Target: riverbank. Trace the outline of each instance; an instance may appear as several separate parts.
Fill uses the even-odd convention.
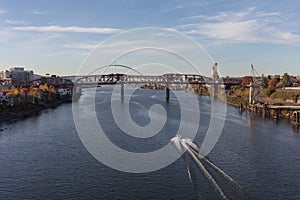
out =
[[[278,120],[279,119],[286,119],[293,123],[295,122],[295,116],[294,110],[289,108],[290,106],[295,107],[300,107],[300,105],[298,104],[287,103],[283,101],[279,101],[278,99],[268,99],[270,103],[263,103],[261,102],[256,104],[250,105],[248,101],[249,101],[248,95],[249,95],[247,90],[242,91],[238,90],[232,90],[225,93],[223,92],[215,97],[229,105],[236,107],[238,112],[244,112],[244,111],[258,114],[262,117],[267,117]],[[189,88],[192,92],[198,95],[205,96],[209,96],[210,93],[202,88],[198,89],[199,88]],[[165,90],[165,87],[160,85],[144,85],[140,88],[144,89]],[[284,108],[280,107],[276,108],[276,105],[280,105]],[[299,123],[296,119],[296,123],[299,124]]]
[[[43,101],[34,100],[36,101],[34,101],[26,99],[19,99],[14,101],[13,106],[6,105],[4,104],[0,104],[0,123],[7,122],[13,122],[24,119],[29,117],[38,115],[40,111],[51,108],[56,108],[60,105],[64,103],[71,103],[78,100],[79,99],[81,95],[81,91],[72,95],[66,95],[62,96],[58,95],[52,96],[49,97],[49,93],[47,96]],[[34,103],[31,102],[36,102]]]
[[[300,123],[298,117],[300,110],[300,105],[296,103],[289,103],[281,101],[277,101],[276,103],[270,103],[262,102],[254,104],[249,104],[246,98],[240,97],[232,97],[227,95],[225,100],[221,98],[219,98],[219,99],[228,104],[237,108],[239,112],[249,112],[257,114],[262,117],[265,118],[267,117],[276,120],[283,119],[287,120],[293,124],[294,125],[300,125]]]
[[[40,111],[51,108],[56,108],[64,102],[61,101],[54,101],[56,102],[52,102],[41,104],[27,104],[26,107],[18,108],[15,107],[7,108],[3,110],[1,110],[0,115],[0,123],[7,122],[13,122],[17,121],[30,117],[38,115]]]

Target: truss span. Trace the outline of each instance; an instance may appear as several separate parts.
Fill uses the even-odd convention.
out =
[[[89,75],[78,77],[77,78],[75,82],[76,85],[82,85],[80,86],[89,85],[102,85],[125,84],[207,84],[207,80],[206,82],[205,79],[202,75],[188,74],[166,74],[159,76],[154,76],[147,75],[149,76],[139,75],[131,75],[121,74],[117,73],[117,74],[95,75]]]

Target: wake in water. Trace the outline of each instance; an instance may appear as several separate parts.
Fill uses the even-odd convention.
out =
[[[221,169],[200,154],[200,148],[188,138],[182,138],[181,136],[177,136],[171,139],[171,140],[175,145],[179,152],[187,151],[185,157],[187,164],[187,171],[190,182],[193,184],[193,181],[191,173],[190,164],[188,158],[188,154],[192,158],[200,170],[200,172],[204,175],[219,198],[220,199],[241,199],[246,200],[250,198],[246,193],[242,187],[231,177]]]

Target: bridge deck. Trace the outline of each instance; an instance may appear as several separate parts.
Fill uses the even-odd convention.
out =
[[[221,82],[213,82],[211,78],[205,77],[201,75],[191,74],[166,74],[159,76],[148,76],[137,75],[115,74],[108,74],[106,75],[90,75],[78,77],[75,82],[75,84],[80,85],[99,85],[122,84],[176,84],[182,84],[180,85],[188,84],[209,85],[218,84],[223,85],[223,83]]]

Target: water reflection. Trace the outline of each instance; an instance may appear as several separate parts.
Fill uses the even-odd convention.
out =
[[[295,133],[299,133],[299,124],[293,123],[292,126],[294,134]]]
[[[1,124],[0,128],[4,129],[0,134],[0,199],[197,199],[199,192],[204,191],[205,199],[214,199],[206,179],[200,173],[196,173],[197,166],[191,165],[191,174],[194,186],[191,186],[187,172],[186,160],[182,157],[166,168],[148,174],[132,174],[119,172],[103,165],[93,158],[83,146],[78,136],[73,122],[71,104],[65,104],[53,110],[42,111],[37,117],[32,117],[15,123]],[[299,167],[300,163],[299,155],[300,149],[300,142],[299,125],[293,125],[287,120],[279,119],[276,123],[270,118],[263,118],[258,115],[250,113],[239,114],[235,107],[228,106],[226,120],[222,135],[214,149],[209,155],[209,159],[241,184],[253,199],[300,199],[299,189],[300,181]],[[178,128],[177,122],[180,118],[179,109],[175,109],[173,104],[165,104],[171,115],[168,132],[160,135],[165,140],[150,140],[146,141],[132,140],[117,135],[118,130],[111,118],[105,117],[108,110],[106,103],[97,104],[98,117],[111,131],[110,139],[117,144],[132,151],[137,150],[145,150],[150,151],[164,145]],[[207,130],[206,126],[210,119],[209,98],[202,97],[198,99],[201,106],[201,116],[199,132],[195,139],[196,143],[201,144],[203,135]],[[136,102],[146,104],[149,100],[149,95],[144,95],[142,89],[139,96],[135,97]],[[142,120],[143,114],[137,106],[132,108],[138,112],[132,112],[133,120]],[[165,91],[152,91],[153,95],[164,99]],[[102,93],[96,101],[101,102],[106,97],[104,92],[111,93],[101,88]],[[82,98],[90,94],[84,93]]]
[[[261,114],[254,113],[250,113],[248,116],[247,121],[247,125],[250,127],[254,127],[257,122],[262,122],[266,120],[271,122],[277,126],[279,126],[279,127],[283,125],[288,126],[290,126],[294,133],[299,133],[299,128],[300,124],[299,124],[292,122],[288,119],[281,119],[266,117],[266,118],[260,115]],[[247,113],[240,113],[239,112],[240,116],[245,115],[247,115]]]

